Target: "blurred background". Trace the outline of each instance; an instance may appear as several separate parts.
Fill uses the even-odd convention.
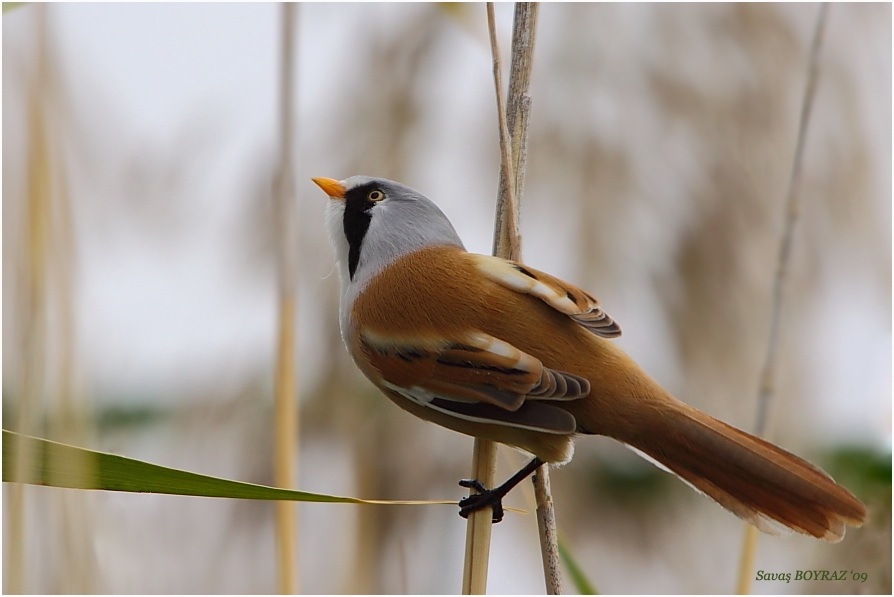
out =
[[[3,7],[3,427],[198,472],[271,485],[277,277],[272,191],[278,156],[280,6],[259,4],[68,4]],[[817,5],[543,5],[537,32],[527,178],[521,218],[525,262],[590,290],[625,331],[620,344],[676,396],[737,426],[753,430],[759,377],[769,331],[772,286]],[[294,186],[297,211],[299,489],[380,499],[459,499],[464,493],[455,482],[469,474],[472,440],[416,420],[379,395],[349,361],[337,331],[338,280],[322,222],[325,198],[308,178],[369,174],[400,180],[434,199],[451,219],[470,251],[490,253],[499,159],[491,66],[483,4],[302,4],[297,19]],[[773,572],[820,569],[867,572],[867,582],[755,582],[761,593],[889,593],[891,589],[891,6],[850,4],[831,7],[803,165],[802,205],[793,248],[769,438],[821,465],[871,506],[871,521],[834,546],[799,537],[760,537],[755,569]],[[26,538],[17,546],[26,592],[181,593],[267,593],[276,590],[272,503],[26,487],[23,511],[4,510],[4,530],[15,516]],[[744,526],[735,517],[606,439],[579,440],[574,462],[551,475],[561,536],[591,580],[604,593],[725,593],[733,590]],[[465,525],[452,506],[369,506],[299,505],[301,591],[309,593],[452,593],[460,589]],[[493,532],[489,593],[529,593],[543,590],[535,516],[511,514]],[[496,6],[503,57],[509,54],[512,6]],[[526,461],[522,454],[500,447],[498,479]],[[530,483],[507,504],[532,510]]]

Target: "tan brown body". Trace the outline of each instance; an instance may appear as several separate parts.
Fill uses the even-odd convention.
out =
[[[349,320],[359,322],[347,337],[350,352],[361,370],[401,407],[415,415],[458,432],[520,447],[547,462],[562,463],[572,458],[574,433],[606,435],[629,445],[653,458],[731,511],[766,531],[780,525],[811,536],[833,541],[841,539],[847,525],[860,525],[867,514],[862,503],[818,468],[780,448],[719,421],[673,398],[610,340],[597,335],[535,295],[514,290],[481,276],[480,257],[456,247],[436,246],[416,251],[399,259],[373,278],[353,302]],[[389,387],[385,381],[405,387],[424,384],[437,364],[424,362],[416,353],[408,356],[370,349],[363,335],[396,343],[436,344],[446,338],[461,342],[479,332],[492,336],[539,360],[545,368],[578,376],[589,381],[589,393],[578,399],[557,399],[549,404],[574,415],[576,430],[566,433],[544,432],[512,426],[465,420],[413,401]],[[583,291],[527,267],[525,273],[575,294]]]

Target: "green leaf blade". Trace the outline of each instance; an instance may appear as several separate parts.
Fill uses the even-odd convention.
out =
[[[64,488],[225,498],[335,503],[384,503],[375,501],[277,488],[219,478],[166,467],[118,455],[91,450],[3,430],[2,456],[3,460],[2,481],[7,482],[20,482],[30,484]],[[28,465],[25,471],[18,471],[17,455],[22,449],[28,453]]]

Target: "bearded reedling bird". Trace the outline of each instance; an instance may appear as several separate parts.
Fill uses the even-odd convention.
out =
[[[379,178],[355,176],[339,181],[327,178],[312,179],[328,195],[327,222],[341,280],[340,323],[342,338],[357,367],[391,400],[412,414],[458,432],[521,448],[535,458],[502,486],[488,490],[475,481],[460,482],[480,492],[460,501],[460,515],[491,506],[494,522],[502,519],[501,497],[543,463],[563,464],[571,460],[575,435],[603,434],[632,447],[739,517],[770,533],[786,528],[829,541],[841,541],[847,525],[861,526],[867,513],[864,505],[819,468],[772,444],[726,424],[672,397],[611,341],[622,332],[590,294],[549,275],[516,262],[467,252],[449,220],[431,200],[402,184]]]

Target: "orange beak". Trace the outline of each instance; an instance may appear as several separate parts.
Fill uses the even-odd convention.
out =
[[[330,178],[320,177],[316,177],[311,180],[316,184],[331,198],[343,199],[346,191],[343,185],[338,181]]]

